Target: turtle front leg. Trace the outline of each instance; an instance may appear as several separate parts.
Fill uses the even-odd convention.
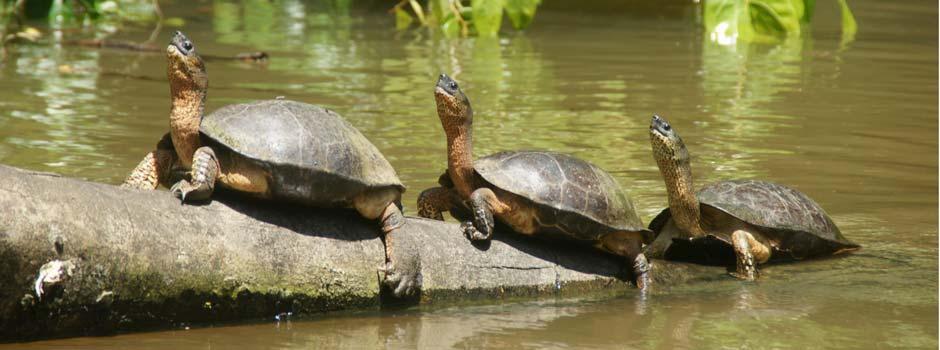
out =
[[[191,201],[200,201],[207,200],[211,195],[214,190],[215,183],[218,176],[220,167],[214,152],[210,147],[205,146],[196,150],[193,157],[193,163],[191,171],[191,182],[184,179],[176,183],[170,190],[174,195],[180,198],[182,202]]]
[[[651,266],[648,260],[642,251],[642,247],[644,240],[643,233],[639,232],[618,231],[606,235],[602,237],[600,243],[603,249],[626,258],[628,264],[631,264],[634,279],[637,286],[640,291],[645,293],[650,289],[651,281],[650,274]]]
[[[494,214],[498,215],[508,211],[509,207],[501,201],[491,189],[487,188],[480,188],[471,193],[468,203],[473,215],[473,221],[463,222],[461,227],[465,235],[472,240],[490,240],[492,236],[495,223],[494,218]]]
[[[148,153],[144,158],[132,171],[122,183],[121,187],[149,190],[154,190],[161,184],[166,184],[171,177],[171,170],[178,160],[168,133],[158,143],[156,149]]]
[[[390,289],[395,296],[399,298],[413,295],[421,289],[422,281],[420,255],[415,237],[404,232],[406,227],[405,218],[396,204],[391,202],[383,211],[380,219],[385,247],[386,259],[385,266],[379,269],[381,282]]]
[[[444,220],[443,211],[449,211],[453,207],[455,195],[454,190],[444,187],[435,187],[424,190],[419,196],[417,201],[418,211],[418,215],[422,217],[442,221]]]
[[[732,275],[740,279],[751,281],[756,280],[759,275],[757,264],[766,262],[770,258],[771,252],[768,247],[755,239],[752,234],[744,230],[736,230],[732,235],[732,242],[736,257],[736,270]]]

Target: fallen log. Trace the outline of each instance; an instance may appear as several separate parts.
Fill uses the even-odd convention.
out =
[[[345,309],[376,309],[397,301],[381,291],[377,269],[384,264],[384,248],[375,223],[360,218],[354,211],[315,209],[223,196],[206,205],[184,205],[164,191],[138,191],[13,168],[0,165],[0,341],[143,329],[170,328],[182,325],[253,319],[268,319],[283,312],[298,315]],[[456,224],[409,217],[404,231],[421,251],[423,287],[419,295],[405,305],[424,304],[446,300],[489,299],[525,296],[577,295],[590,291],[606,293],[633,292],[633,286],[624,280],[622,261],[592,250],[566,247],[554,243],[497,232],[498,239],[485,246],[472,245],[462,236]],[[722,269],[655,261],[653,265],[654,287],[659,288],[691,280],[721,278]]]

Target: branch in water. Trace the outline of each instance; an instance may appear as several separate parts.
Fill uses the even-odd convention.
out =
[[[63,42],[66,45],[72,45],[86,47],[118,49],[145,52],[163,52],[166,48],[148,43],[141,43],[125,40],[95,39],[88,39],[86,40],[75,40]],[[240,53],[233,56],[222,56],[205,54],[200,56],[205,60],[237,60],[246,62],[263,63],[269,59],[269,55],[263,51],[250,52]]]

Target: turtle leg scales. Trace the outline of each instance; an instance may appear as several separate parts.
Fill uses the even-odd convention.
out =
[[[127,177],[120,187],[147,190],[154,190],[161,184],[165,184],[171,176],[171,172],[173,165],[177,162],[175,150],[169,137],[167,133],[158,143],[156,149],[148,153],[144,158]]]
[[[452,208],[453,204],[454,193],[452,189],[441,187],[435,187],[424,190],[419,196],[417,201],[418,209],[418,216],[443,221],[444,219],[442,212],[448,211]]]
[[[385,265],[378,269],[380,281],[398,298],[411,296],[421,289],[422,281],[420,256],[415,236],[407,234],[407,227],[405,218],[396,204],[391,202],[384,210],[381,215],[381,221],[386,257]]]
[[[602,236],[600,240],[601,248],[615,254],[626,258],[627,262],[631,264],[634,280],[639,290],[644,293],[650,290],[652,281],[650,275],[651,265],[642,250],[643,240],[642,233],[638,233],[622,231],[619,231]]]
[[[170,190],[173,195],[179,197],[182,202],[191,201],[201,201],[209,199],[214,189],[215,184],[219,174],[219,164],[213,150],[209,147],[204,146],[198,149],[194,153],[191,174],[191,182],[184,179],[172,186]]]
[[[736,257],[736,270],[732,275],[740,279],[751,281],[756,280],[759,276],[759,272],[756,264],[766,262],[770,257],[770,249],[765,245],[756,240],[751,233],[744,230],[736,230],[732,235],[732,242]]]
[[[461,228],[464,233],[470,240],[482,241],[491,240],[495,224],[494,217],[494,213],[501,213],[508,209],[507,205],[503,204],[492,190],[488,188],[480,188],[471,193],[468,205],[471,209],[473,216],[473,221],[463,222]]]

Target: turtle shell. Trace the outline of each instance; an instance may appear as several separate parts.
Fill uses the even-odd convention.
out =
[[[314,204],[331,205],[346,202],[354,196],[369,190],[393,188],[403,192],[405,188],[398,178],[394,169],[374,145],[354,127],[338,114],[326,108],[299,102],[278,99],[242,104],[228,105],[204,117],[201,122],[200,130],[206,143],[215,146],[221,146],[233,155],[247,160],[265,170],[269,175],[269,188],[271,197],[294,199]]]
[[[708,247],[719,242],[705,242],[716,239],[730,246],[732,230],[723,229],[729,222],[729,217],[760,228],[754,238],[769,244],[776,252],[783,252],[793,258],[800,259],[831,254],[848,249],[856,249],[860,246],[846,239],[826,212],[814,201],[804,194],[794,189],[774,183],[750,180],[735,180],[715,183],[703,187],[697,194],[701,209],[703,226],[711,236],[701,242]],[[658,234],[672,216],[668,208],[660,213],[650,224],[650,229]]]
[[[621,230],[647,233],[629,196],[609,173],[588,162],[565,154],[541,151],[508,151],[493,154],[475,161],[474,169],[484,180],[499,189],[524,198],[539,207],[539,220],[542,226],[550,226],[561,229],[562,233],[579,239],[596,239],[598,235],[606,233],[595,229],[597,225],[613,230]]]

